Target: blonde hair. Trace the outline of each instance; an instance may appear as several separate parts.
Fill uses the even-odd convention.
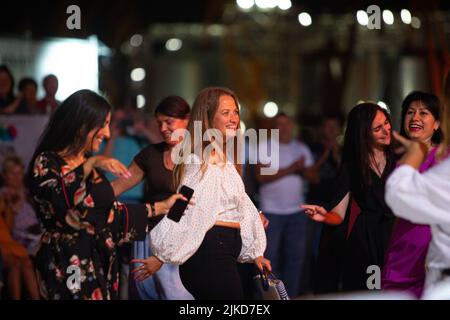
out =
[[[202,138],[208,129],[214,129],[213,122],[214,117],[219,107],[220,97],[225,96],[229,96],[233,98],[237,107],[239,106],[238,99],[234,92],[227,88],[221,87],[207,87],[199,92],[192,107],[187,129],[192,139],[194,136],[194,125],[196,121],[201,121],[202,127]],[[185,173],[185,165],[183,162],[176,165],[174,169],[174,174],[173,185],[175,189],[180,185]],[[212,142],[203,140],[201,149],[202,153],[205,148]],[[201,167],[202,171],[206,170],[207,164],[203,158]],[[241,173],[241,166],[235,162],[235,166],[240,175]],[[190,152],[194,154],[195,145],[191,143],[191,148]],[[236,160],[237,149],[237,145],[235,142],[234,147],[235,158]]]

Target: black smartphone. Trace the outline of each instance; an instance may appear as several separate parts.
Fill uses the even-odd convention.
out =
[[[194,190],[188,187],[183,185],[180,189],[179,193],[183,194],[184,197],[188,199],[188,201],[185,201],[181,199],[178,199],[169,211],[167,215],[168,218],[176,222],[179,222],[188,204],[190,199],[192,198],[194,191]]]

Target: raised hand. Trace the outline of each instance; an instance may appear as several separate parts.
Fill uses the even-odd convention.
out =
[[[428,148],[426,144],[422,142],[418,141],[413,141],[405,138],[398,133],[394,131],[393,136],[406,150],[406,152],[400,160],[399,163],[405,163],[410,165],[414,167],[414,168],[418,168],[425,159],[428,152]]]
[[[126,166],[119,161],[113,158],[111,158],[104,156],[94,156],[95,160],[93,166],[107,172],[109,172],[113,174],[118,177],[130,178],[131,177],[131,173],[129,171]]]

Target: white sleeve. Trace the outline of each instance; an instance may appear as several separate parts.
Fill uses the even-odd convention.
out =
[[[209,166],[203,175],[199,165],[186,165],[186,170],[183,184],[193,189],[195,204],[188,207],[178,223],[166,217],[162,219],[150,233],[150,242],[152,253],[164,262],[178,265],[182,264],[192,256],[197,250],[201,244],[207,231],[214,225],[218,216],[220,209],[220,177],[215,166]]]
[[[447,160],[422,174],[408,165],[402,165],[394,171],[387,181],[385,198],[387,203],[391,208],[395,215],[419,224],[450,224],[450,159]]]
[[[266,248],[266,235],[258,212],[252,201],[243,190],[239,203],[238,210],[244,216],[240,223],[241,227],[242,248],[238,258],[238,262],[253,262],[256,257],[263,256]]]

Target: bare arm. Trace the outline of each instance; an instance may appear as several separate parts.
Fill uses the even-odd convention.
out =
[[[114,191],[115,196],[118,196],[124,192],[130,189],[139,183],[144,179],[144,173],[134,161],[133,161],[131,165],[128,167],[128,171],[131,173],[131,177],[127,178],[121,177],[115,180],[111,183]]]
[[[347,209],[349,205],[351,192],[348,192],[340,202],[339,204],[332,209],[332,212],[334,212],[338,214],[341,218],[343,220],[344,220]]]
[[[113,174],[118,177],[131,178],[131,175],[126,166],[119,161],[115,159],[104,156],[93,156],[88,158],[83,165],[84,174],[85,180],[89,175],[94,169],[94,168],[98,168],[104,171],[109,172]]]
[[[325,208],[315,205],[301,205],[301,208],[305,209],[305,212],[312,220],[329,224],[334,225],[340,224],[345,218],[345,216],[350,200],[351,193],[349,191],[336,206],[328,213]]]

